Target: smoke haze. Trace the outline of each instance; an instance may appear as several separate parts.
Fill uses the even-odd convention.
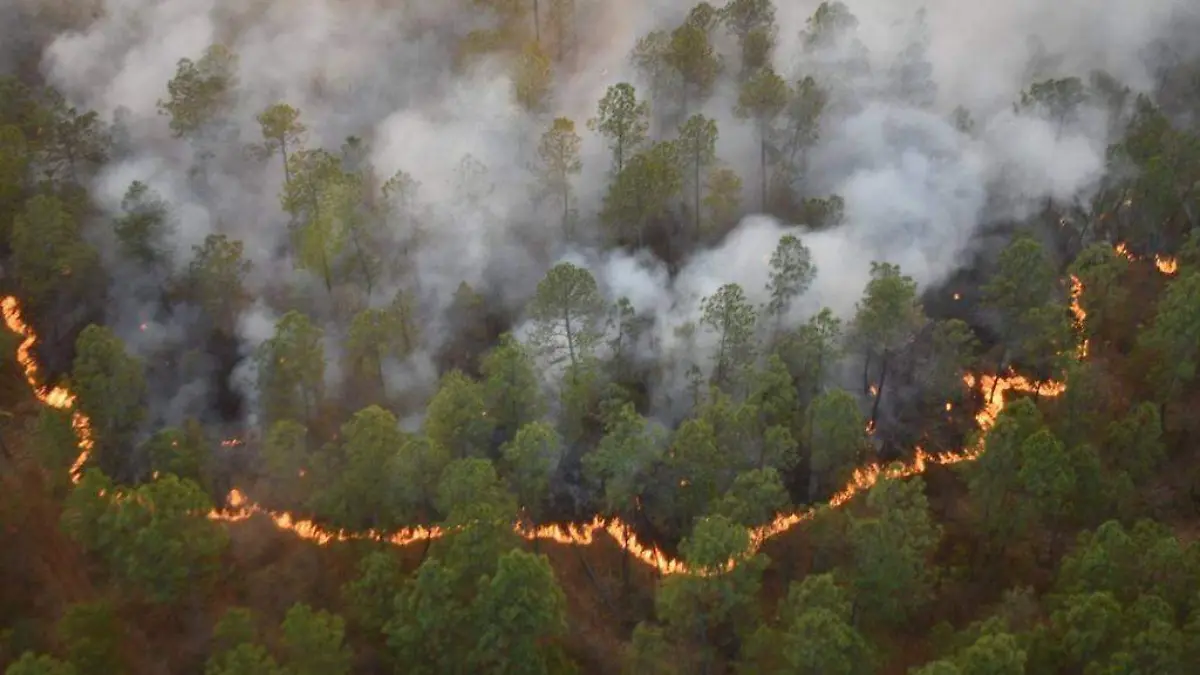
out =
[[[757,141],[751,125],[733,117],[737,86],[727,75],[701,110],[720,127],[717,155],[744,178],[743,220],[722,242],[685,260],[675,274],[647,252],[600,251],[597,218],[610,160],[603,141],[584,127],[608,85],[627,80],[646,90],[628,55],[641,35],[675,27],[693,5],[682,1],[578,0],[576,55],[555,73],[548,114],[534,118],[515,103],[510,63],[486,56],[461,73],[452,69],[458,44],[469,31],[490,26],[488,13],[450,0],[419,0],[395,3],[321,0],[105,0],[93,21],[75,16],[76,28],[57,35],[43,52],[42,72],[74,104],[121,121],[125,142],[91,187],[114,216],[131,181],[147,182],[172,207],[172,261],[182,269],[204,237],[217,231],[245,241],[254,292],[265,298],[281,279],[299,284],[298,294],[321,309],[330,355],[336,355],[349,316],[310,273],[296,270],[287,252],[287,216],[280,210],[281,165],[250,160],[242,148],[261,139],[255,114],[281,99],[301,111],[309,146],[336,150],[351,134],[367,141],[379,182],[403,170],[419,181],[417,223],[395,223],[395,241],[418,240],[414,268],[389,276],[371,301],[384,304],[402,287],[417,295],[427,351],[389,369],[389,388],[427,391],[437,375],[428,356],[455,331],[444,317],[455,291],[464,280],[512,314],[515,322],[545,271],[562,258],[585,262],[612,299],[624,295],[655,321],[653,343],[668,356],[675,347],[674,328],[698,317],[699,300],[725,283],[738,282],[756,303],[765,301],[766,261],[783,233],[797,233],[812,250],[819,272],[813,287],[788,318],[796,324],[823,305],[849,317],[868,277],[870,260],[893,261],[927,289],[971,262],[985,225],[1028,216],[1050,199],[1063,204],[1087,201],[1105,167],[1108,112],[1094,108],[1064,126],[1031,112],[1014,112],[1014,99],[1033,79],[1107,71],[1136,90],[1152,86],[1151,46],[1198,13],[1187,0],[1019,0],[981,5],[950,0],[850,0],[870,69],[846,71],[859,46],[845,41],[818,53],[805,53],[799,35],[817,2],[779,3],[775,67],[789,83],[810,74],[833,87],[837,112],[825,115],[818,146],[810,153],[806,193],[844,197],[844,223],[817,232],[752,212],[758,203]],[[213,42],[225,43],[239,56],[236,108],[227,135],[197,142],[173,139],[156,107],[181,58],[196,59]],[[583,139],[583,172],[576,182],[583,244],[565,247],[555,215],[530,200],[537,139],[555,115],[572,118]],[[154,316],[144,280],[125,280],[109,321],[131,348],[147,357],[188,348],[188,312]],[[893,93],[897,58],[923,36],[937,98],[929,110],[909,104]],[[201,412],[204,362],[185,368],[176,362],[160,386],[171,386],[157,415],[168,421]],[[243,355],[267,338],[283,305],[263,299],[238,322]],[[976,131],[967,135],[955,127],[951,112],[958,105],[970,112]],[[736,72],[736,45],[722,37],[728,72]],[[234,373],[237,382],[254,382],[249,360]],[[199,181],[193,167],[204,152],[214,153]],[[927,9],[924,30],[913,21],[919,8]]]

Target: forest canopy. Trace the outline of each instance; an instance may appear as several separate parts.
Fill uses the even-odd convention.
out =
[[[1200,55],[1192,41],[1200,16],[1183,2],[1155,1],[1137,11],[1113,0],[1081,12],[867,2],[480,0],[277,4],[23,0],[0,10],[0,275],[5,324],[0,389],[0,667],[6,675],[464,673],[1003,673],[1185,673],[1200,660],[1200,473],[1194,440],[1200,432]]]

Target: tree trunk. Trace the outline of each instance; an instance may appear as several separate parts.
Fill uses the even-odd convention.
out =
[[[767,149],[766,130],[765,128],[760,131],[760,169],[761,191],[761,211],[765,214],[767,211],[768,190],[767,185]]]
[[[540,46],[540,23],[539,0],[533,0],[533,15],[535,31],[535,40]]]
[[[870,427],[874,430],[877,420],[877,416],[880,403],[885,384],[888,368],[889,354],[889,350],[884,350],[882,357],[881,364],[880,380],[875,392],[870,419]]]
[[[871,362],[871,352],[867,350],[865,356],[862,379],[863,381],[863,394],[870,394],[870,386],[869,369]]]

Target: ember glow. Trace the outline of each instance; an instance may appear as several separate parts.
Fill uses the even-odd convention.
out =
[[[210,519],[231,523],[247,520],[256,515],[265,516],[278,528],[321,545],[354,539],[373,539],[401,546],[438,539],[446,534],[442,528],[417,526],[390,533],[381,532],[349,533],[323,528],[313,521],[298,518],[289,513],[268,510],[253,502],[240,490],[232,489],[226,498],[224,506],[207,514]],[[586,546],[592,544],[602,532],[636,560],[664,574],[692,573],[682,561],[671,557],[655,546],[641,542],[621,519],[597,517],[586,523],[563,525],[555,524],[532,527],[524,523],[514,524],[514,531],[526,540],[543,540],[565,545]],[[90,423],[87,417],[74,407],[75,396],[65,387],[48,388],[40,381],[39,366],[32,353],[38,337],[24,321],[17,298],[9,296],[0,300],[6,326],[22,338],[16,357],[34,394],[41,403],[56,409],[71,410],[80,453],[70,470],[72,481],[77,483],[93,446]],[[921,474],[931,465],[949,465],[974,460],[984,449],[980,439],[973,446],[954,452],[931,454],[918,447],[910,463],[871,464],[858,468],[844,487],[830,498],[828,507],[840,508],[861,492],[868,490],[882,478],[901,478]],[[1005,395],[1009,392],[1037,393],[1043,396],[1059,396],[1066,386],[1058,382],[1035,383],[1009,372],[1004,375],[965,375],[963,385],[986,395],[985,403],[975,418],[983,439],[1005,406]],[[755,551],[767,540],[813,518],[817,512],[815,506],[792,513],[781,514],[773,521],[749,532]],[[1071,277],[1071,306],[1077,327],[1082,327],[1086,314],[1078,303],[1084,287],[1077,278]],[[1159,259],[1155,263],[1164,274],[1174,274],[1175,262]],[[243,445],[240,438],[221,441],[223,448]],[[1116,251],[1129,256],[1122,245]],[[1086,355],[1086,342],[1079,356]],[[952,404],[946,403],[946,411],[952,410]],[[737,563],[731,560],[727,570]]]

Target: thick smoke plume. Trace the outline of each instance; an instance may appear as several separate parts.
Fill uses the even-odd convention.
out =
[[[844,223],[818,231],[758,214],[757,143],[751,125],[733,117],[737,86],[726,77],[700,111],[719,124],[718,156],[745,178],[744,219],[724,240],[671,268],[645,251],[613,251],[585,243],[565,244],[555,218],[530,200],[537,139],[553,116],[572,117],[584,137],[578,208],[583,230],[575,242],[602,242],[596,218],[610,166],[606,147],[583,127],[609,85],[625,80],[645,88],[628,57],[638,38],[655,29],[672,29],[692,6],[681,0],[577,0],[575,55],[555,72],[548,115],[533,117],[514,102],[512,68],[500,58],[484,58],[463,71],[455,70],[456,51],[468,31],[489,26],[492,17],[464,0],[414,0],[384,3],[365,0],[108,0],[66,17],[74,25],[49,41],[41,62],[42,73],[73,102],[119,124],[118,153],[91,186],[115,215],[132,180],[147,182],[171,206],[173,263],[181,268],[204,237],[217,231],[245,241],[254,292],[263,298],[239,321],[240,353],[247,357],[270,334],[281,305],[268,297],[282,279],[322,310],[330,355],[337,355],[348,318],[344,306],[309,273],[296,270],[287,245],[287,216],[280,210],[281,166],[249,159],[243,146],[261,140],[255,115],[272,102],[285,101],[302,111],[308,146],[336,149],[351,135],[364,139],[380,182],[402,169],[419,181],[417,222],[396,223],[396,242],[416,241],[415,266],[371,295],[379,305],[403,287],[418,298],[428,351],[391,369],[389,387],[426,391],[436,375],[429,355],[455,331],[444,312],[464,280],[509,314],[514,327],[543,273],[559,259],[584,261],[610,296],[624,295],[655,321],[651,344],[669,356],[677,326],[697,318],[700,299],[728,281],[742,284],[753,301],[762,302],[767,259],[783,233],[798,233],[812,250],[819,271],[815,284],[789,318],[798,323],[822,305],[850,316],[875,259],[896,262],[924,288],[935,286],[972,260],[987,225],[1030,215],[1050,200],[1067,205],[1086,202],[1105,166],[1110,111],[1091,109],[1065,125],[1037,110],[1015,111],[1015,96],[1035,79],[1105,70],[1137,90],[1150,87],[1155,66],[1151,48],[1185,17],[1186,0],[1022,0],[984,5],[947,0],[859,0],[846,3],[860,22],[852,37],[806,52],[799,35],[817,2],[779,3],[775,67],[789,82],[810,74],[834,89],[833,109],[824,118],[819,145],[810,153],[807,190],[813,196],[836,194],[845,199]],[[212,43],[226,44],[239,56],[234,124],[214,138],[188,141],[172,138],[156,105],[181,58],[196,59]],[[124,279],[108,320],[135,350],[153,359],[202,347],[188,343],[192,315],[158,315],[146,290],[153,280]],[[183,365],[177,357],[162,380],[165,421],[201,413],[210,363]],[[894,91],[898,67],[911,62],[927,65],[933,105],[916,105]],[[961,105],[975,122],[972,134],[957,128],[952,111]],[[234,379],[253,383],[252,363],[247,360]],[[722,42],[729,68],[736,71],[736,48]],[[8,34],[22,29],[6,19],[19,9],[0,9]],[[204,176],[196,178],[195,165],[206,152]]]

